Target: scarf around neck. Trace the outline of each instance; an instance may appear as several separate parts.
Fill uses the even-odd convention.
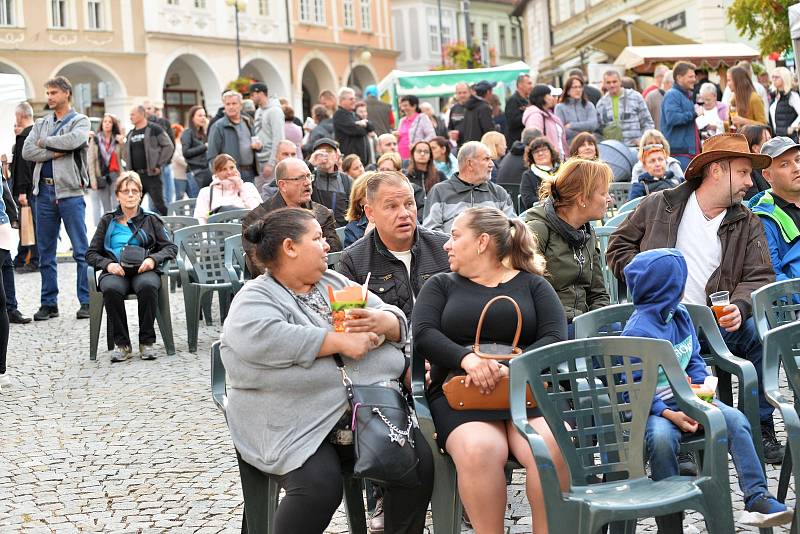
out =
[[[569,243],[572,248],[577,249],[581,249],[588,242],[590,235],[589,223],[587,223],[579,229],[574,228],[559,217],[555,210],[553,199],[550,197],[546,199],[544,204],[546,220],[556,231],[560,235]]]
[[[104,133],[98,133],[97,138],[96,138],[100,153],[106,166],[108,166],[110,161],[111,156],[114,152],[116,147],[116,140],[113,135],[111,136],[110,143],[107,144]]]

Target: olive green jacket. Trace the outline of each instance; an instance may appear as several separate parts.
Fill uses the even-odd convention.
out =
[[[576,258],[577,254],[562,235],[547,222],[545,215],[545,209],[542,204],[525,212],[525,221],[537,237],[539,251],[547,260],[545,277],[554,288],[563,306],[569,323],[578,315],[609,305],[609,296],[604,284],[599,250],[596,238],[592,231],[590,238],[581,250],[584,260],[582,266]]]

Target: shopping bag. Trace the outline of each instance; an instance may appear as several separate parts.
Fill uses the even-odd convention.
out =
[[[36,244],[35,231],[32,213],[30,206],[22,206],[20,210],[20,238],[22,246],[31,246]]]

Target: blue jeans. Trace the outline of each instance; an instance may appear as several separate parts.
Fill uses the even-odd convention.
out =
[[[246,170],[242,170],[244,171],[240,171],[240,175],[243,181],[245,182],[254,183],[256,175],[254,171]]]
[[[55,187],[39,182],[39,193],[36,198],[37,205],[36,236],[40,258],[41,288],[41,305],[56,306],[58,301],[58,286],[56,252],[61,223],[63,222],[72,245],[73,253],[77,269],[77,296],[81,304],[89,304],[86,253],[88,246],[87,229],[85,223],[85,204],[83,196],[72,197],[56,200]]]
[[[162,167],[161,177],[163,186],[163,196],[165,204],[168,205],[175,200],[175,182],[173,177],[171,165],[167,164]]]
[[[745,501],[751,496],[768,493],[765,477],[758,457],[753,444],[750,427],[746,418],[739,410],[730,407],[715,399],[714,404],[722,411],[727,427],[728,449],[731,455],[738,477],[740,488],[743,493]],[[650,464],[652,479],[659,480],[679,474],[678,455],[680,439],[683,433],[669,420],[661,416],[649,415],[645,432],[645,453]]]
[[[180,180],[176,179],[174,180],[175,186],[175,200],[182,200],[185,194],[189,198],[196,198],[199,191],[199,189],[195,180],[192,172],[188,171],[186,174],[186,180]]]
[[[753,318],[749,317],[747,320],[743,321],[739,329],[735,332],[730,333],[721,328],[720,331],[727,346],[734,355],[744,358],[751,362],[755,366],[758,380],[759,412],[762,423],[771,421],[774,407],[769,404],[764,395],[762,358],[763,354],[762,344],[755,327]]]

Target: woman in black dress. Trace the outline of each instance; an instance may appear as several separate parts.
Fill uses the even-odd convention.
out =
[[[415,303],[412,319],[415,352],[426,357],[431,362],[431,382],[427,392],[440,446],[448,452],[457,466],[459,494],[477,534],[502,532],[506,500],[505,463],[511,453],[527,470],[527,495],[534,513],[534,530],[539,534],[547,532],[545,509],[535,464],[528,444],[512,426],[509,411],[457,411],[450,408],[441,388],[450,372],[467,374],[467,384],[475,384],[484,394],[492,391],[498,379],[508,373],[508,368],[495,360],[479,358],[471,349],[481,311],[488,301],[498,295],[510,295],[521,308],[523,327],[519,345],[524,351],[567,339],[564,311],[556,293],[543,277],[544,259],[538,252],[533,235],[520,219],[510,219],[496,208],[469,208],[456,218],[452,227],[450,240],[445,244],[452,272],[435,275],[423,287]],[[481,342],[511,344],[516,327],[516,312],[508,301],[499,301],[492,306],[483,324]],[[548,425],[535,409],[529,412],[531,425],[547,441],[564,489],[568,486],[568,472]]]

